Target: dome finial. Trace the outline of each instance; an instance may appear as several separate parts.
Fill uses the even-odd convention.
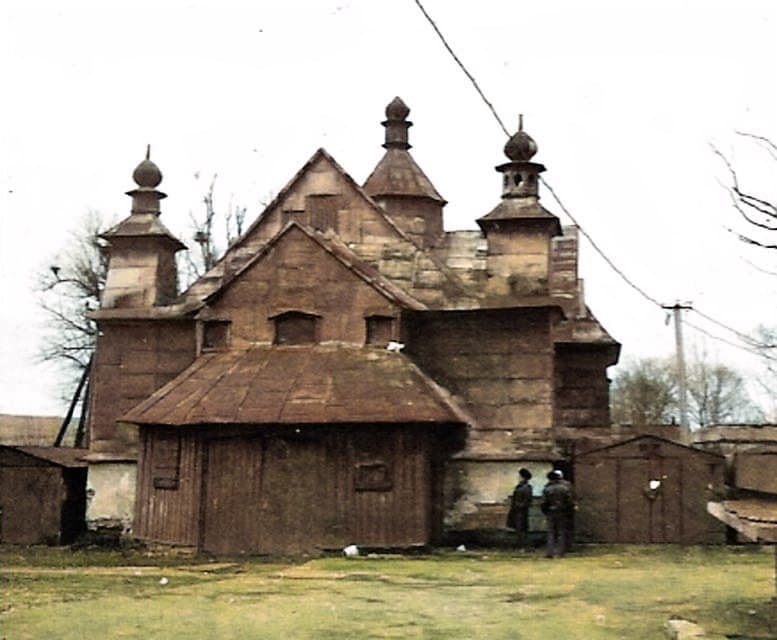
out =
[[[386,120],[381,124],[386,128],[385,137],[384,148],[389,149],[393,149],[409,150],[411,146],[408,141],[408,130],[412,123],[406,119],[411,111],[401,98],[397,96],[388,104],[385,110]]]
[[[538,149],[536,142],[523,130],[523,114],[519,114],[519,120],[518,131],[509,139],[504,148],[505,155],[513,162],[529,162],[536,153]]]
[[[137,185],[142,188],[154,189],[162,182],[162,173],[156,164],[150,160],[150,145],[148,143],[145,158],[135,169],[133,173],[133,178]]]

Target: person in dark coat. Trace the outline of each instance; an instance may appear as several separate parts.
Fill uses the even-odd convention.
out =
[[[525,468],[520,468],[519,473],[520,479],[511,496],[507,522],[508,527],[516,530],[520,535],[520,543],[525,544],[528,538],[529,522],[529,509],[531,505],[533,494],[532,486],[529,482],[532,476],[529,470]]]
[[[547,474],[548,481],[543,490],[541,508],[546,517],[547,525],[547,535],[546,558],[562,557],[570,547],[570,516],[574,507],[571,483],[564,480],[561,471],[553,470]]]

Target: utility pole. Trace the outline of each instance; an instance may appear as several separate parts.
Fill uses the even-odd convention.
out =
[[[662,305],[662,308],[673,312],[675,328],[676,354],[676,361],[679,392],[680,414],[680,423],[684,429],[688,429],[687,392],[687,386],[682,329],[682,311],[693,309],[690,303],[682,304],[677,302],[673,305]]]

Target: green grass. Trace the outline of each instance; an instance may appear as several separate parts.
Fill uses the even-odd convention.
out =
[[[663,638],[665,621],[675,616],[701,623],[711,639],[737,634],[744,638],[776,638],[772,550],[755,547],[623,547],[588,547],[562,560],[547,560],[540,554],[497,551],[464,552],[442,551],[428,555],[282,560],[247,559],[219,562],[129,553],[40,549],[0,548],[0,637],[9,640],[52,638],[67,640],[88,637],[139,639],[254,638],[327,639],[344,638],[500,639],[523,640],[561,637],[569,639]]]

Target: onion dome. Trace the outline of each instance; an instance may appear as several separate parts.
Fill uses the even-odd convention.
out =
[[[519,115],[519,127],[517,132],[509,139],[504,148],[505,155],[513,162],[529,162],[536,153],[538,149],[536,142],[523,129],[523,115]]]
[[[387,120],[398,120],[403,121],[408,117],[410,110],[400,97],[396,96],[386,107],[385,113]]]
[[[145,159],[135,168],[132,175],[133,179],[139,187],[153,189],[157,187],[162,182],[162,173],[156,164],[150,160],[150,145],[148,145]]]

